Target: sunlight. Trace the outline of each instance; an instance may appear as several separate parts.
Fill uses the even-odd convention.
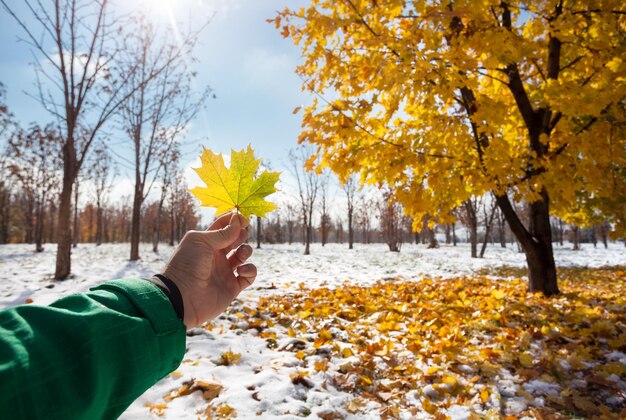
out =
[[[176,1],[174,0],[152,0],[148,2],[143,2],[146,4],[146,8],[152,9],[155,12],[163,16],[167,16],[167,17],[171,16],[173,12],[172,10],[175,5]]]
[[[147,13],[151,13],[160,19],[164,19],[170,26],[176,41],[180,45],[182,42],[176,19],[176,7],[180,4],[180,0],[141,0],[142,9]]]

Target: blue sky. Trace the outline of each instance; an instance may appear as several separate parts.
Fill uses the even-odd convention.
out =
[[[218,98],[209,101],[206,112],[199,113],[184,141],[183,164],[188,165],[199,155],[201,144],[216,151],[229,153],[230,148],[240,149],[251,143],[257,155],[269,161],[273,169],[286,170],[288,150],[295,146],[300,129],[300,116],[291,114],[294,108],[310,100],[309,95],[300,91],[300,80],[293,71],[299,60],[299,50],[287,39],[283,39],[273,25],[265,21],[288,5],[293,7],[306,2],[287,0],[124,0],[123,8],[139,8],[151,4],[151,13],[165,24],[160,6],[167,6],[184,22],[190,14],[199,23],[214,14],[212,21],[202,34],[196,53],[199,87],[210,85]],[[16,41],[23,34],[5,10],[0,10],[0,34],[3,44],[0,54],[0,80],[8,90],[8,105],[21,123],[25,125],[33,121],[44,124],[52,119],[35,100],[23,92],[35,93],[33,68],[29,65],[33,60],[33,53],[26,43]],[[20,10],[21,1],[8,1]],[[121,10],[121,2],[117,0],[117,9]]]

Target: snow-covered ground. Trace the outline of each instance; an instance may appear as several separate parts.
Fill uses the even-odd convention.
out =
[[[277,337],[277,348],[269,349],[265,340],[248,331],[230,327],[241,320],[231,314],[214,321],[212,330],[195,329],[188,338],[185,360],[178,370],[151,388],[130,407],[123,417],[128,419],[157,417],[170,418],[193,418],[203,414],[208,404],[199,392],[171,400],[159,410],[150,411],[146,404],[161,404],[164,397],[190,379],[219,384],[224,388],[211,405],[226,404],[235,409],[240,419],[257,416],[295,418],[310,414],[330,415],[355,397],[330,387],[316,386],[306,390],[292,383],[290,375],[296,373],[299,361],[292,352],[280,351],[281,346],[289,341],[289,336]],[[340,285],[347,281],[366,286],[382,279],[400,277],[408,280],[421,278],[452,277],[474,273],[482,269],[502,266],[525,267],[524,256],[512,245],[505,249],[490,245],[484,259],[471,259],[467,243],[455,247],[443,245],[438,249],[428,249],[423,245],[404,245],[401,253],[390,253],[383,244],[355,245],[355,250],[348,250],[346,245],[330,244],[325,247],[316,244],[312,246],[312,255],[303,256],[301,244],[287,245],[265,245],[255,252],[251,260],[257,265],[259,273],[256,283],[242,294],[234,304],[236,309],[229,312],[234,315],[239,308],[254,307],[257,299],[270,294],[286,294],[296,290],[302,284],[308,288]],[[73,250],[72,278],[62,282],[52,281],[56,246],[47,244],[43,253],[35,254],[31,245],[0,245],[0,309],[28,302],[47,304],[64,295],[87,290],[93,284],[114,278],[135,277],[148,277],[159,271],[172,251],[172,247],[162,246],[160,253],[153,253],[147,244],[141,248],[142,261],[128,262],[129,244],[105,244],[98,247],[87,243]],[[571,246],[557,247],[555,253],[558,266],[596,267],[626,265],[626,247],[621,242],[610,244],[608,249],[584,244],[582,251],[572,251]],[[220,356],[229,351],[242,355],[240,361],[230,366],[220,365]],[[460,412],[452,417],[466,418],[467,412]],[[378,411],[371,411],[371,418],[379,418]]]

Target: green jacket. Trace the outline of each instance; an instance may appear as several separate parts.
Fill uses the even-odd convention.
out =
[[[61,299],[47,307],[27,305],[10,308],[0,312],[0,419],[112,419],[117,417],[140,395],[159,380],[179,366],[185,351],[185,326],[178,318],[167,296],[153,283],[140,279],[125,279],[111,281],[92,288],[88,293],[72,295]]]

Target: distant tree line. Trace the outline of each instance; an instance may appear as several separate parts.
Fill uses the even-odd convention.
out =
[[[455,246],[459,243],[469,243],[471,258],[484,258],[488,244],[502,247],[513,246],[522,253],[521,246],[491,194],[471,198],[455,208],[448,220],[435,222],[427,218],[417,223],[406,215],[402,206],[394,197],[390,189],[382,185],[378,190],[369,188],[370,194],[365,194],[356,176],[351,173],[339,186],[333,197],[328,196],[332,179],[330,172],[310,170],[316,165],[314,154],[310,148],[300,146],[290,152],[291,172],[297,183],[293,199],[279,204],[280,210],[272,213],[265,219],[256,218],[250,239],[260,247],[262,243],[303,244],[305,254],[310,254],[310,243],[346,243],[351,250],[354,243],[386,243],[390,251],[399,252],[404,243],[424,244],[431,248],[437,248],[441,242]],[[584,228],[552,216],[550,220],[554,234],[553,242],[564,246],[564,241],[571,242],[573,250],[578,250],[581,243],[602,244],[606,249],[610,240],[611,225],[607,222],[599,222]],[[530,224],[527,205],[521,202],[516,210],[523,224]],[[343,197],[344,209],[329,211],[329,203],[336,202],[339,196]]]
[[[61,159],[61,140],[57,132],[49,126],[44,128],[34,125],[27,130],[17,127],[14,135],[10,137],[0,157],[0,243],[33,243],[37,252],[43,251],[43,244],[56,242],[59,228],[58,220],[61,173],[59,167]],[[118,173],[106,143],[102,142],[95,147],[92,158],[87,164],[90,170],[79,176],[74,190],[71,217],[73,246],[82,243],[131,242],[133,229],[133,202],[131,197],[112,197],[112,189]],[[152,242],[154,251],[158,250],[159,242],[164,241],[175,244],[187,230],[198,228],[199,220],[193,200],[186,188],[175,153],[167,164],[155,189],[159,192],[158,199],[141,204],[139,211],[140,220],[139,241]]]

